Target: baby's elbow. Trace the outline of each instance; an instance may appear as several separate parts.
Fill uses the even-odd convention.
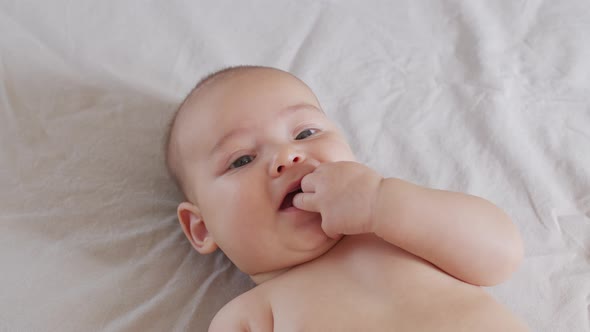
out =
[[[517,271],[523,260],[524,256],[524,248],[523,243],[517,231],[510,241],[505,241],[502,245],[502,249],[496,252],[496,264],[491,265],[492,270],[481,284],[481,286],[494,286],[506,281]]]
[[[522,262],[524,258],[524,247],[523,242],[517,230],[514,238],[511,242],[508,252],[506,254],[505,264],[506,266],[506,275],[504,280],[508,279],[513,273],[517,271]]]
[[[512,230],[510,233],[509,240],[506,246],[507,250],[505,254],[506,275],[505,279],[507,279],[518,269],[522,262],[524,257],[524,245],[520,233],[514,223],[510,222]]]

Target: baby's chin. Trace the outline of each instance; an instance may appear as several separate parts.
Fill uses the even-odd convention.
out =
[[[332,249],[340,240],[344,236],[340,235],[336,238],[329,238],[322,230],[321,234],[322,238],[321,241],[316,241],[315,245],[306,248],[295,253],[289,263],[286,264],[285,267],[291,267],[299,265],[310,262],[322,256]]]
[[[292,252],[288,255],[285,255],[284,259],[277,261],[276,258],[271,266],[252,266],[250,272],[242,269],[241,271],[249,275],[253,281],[259,284],[269,280],[295,267],[312,262],[330,251],[340,240],[343,236],[341,235],[334,239],[328,237],[324,234],[325,237],[323,242],[312,248]]]

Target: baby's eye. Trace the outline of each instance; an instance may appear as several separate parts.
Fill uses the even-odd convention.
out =
[[[231,164],[229,168],[232,169],[238,168],[243,166],[253,161],[255,157],[250,155],[245,155],[238,158]]]
[[[295,139],[297,140],[301,140],[313,135],[314,134],[319,130],[316,129],[305,129],[298,134]]]

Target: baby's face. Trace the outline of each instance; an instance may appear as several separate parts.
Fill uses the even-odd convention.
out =
[[[189,112],[181,121],[180,139],[184,152],[182,159],[187,196],[199,209],[210,235],[227,256],[244,272],[251,275],[281,269],[314,259],[332,247],[337,241],[327,237],[320,227],[321,215],[297,209],[291,205],[293,194],[288,194],[297,190],[302,177],[311,172],[321,163],[355,159],[345,139],[334,124],[323,113],[315,96],[305,84],[286,73],[267,69],[258,69],[236,74],[206,88],[203,94],[187,104]]]

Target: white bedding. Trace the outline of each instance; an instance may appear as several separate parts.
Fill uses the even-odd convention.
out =
[[[161,147],[166,124],[175,108],[200,77],[226,65],[257,64],[279,67],[297,74],[315,90],[326,112],[342,126],[360,160],[388,176],[400,177],[427,186],[467,192],[487,198],[506,210],[518,225],[526,246],[526,259],[510,281],[488,290],[530,325],[532,331],[590,331],[590,2],[581,0],[559,1],[263,1],[0,1],[0,331],[205,331],[213,315],[225,303],[253,285],[220,254],[200,257],[185,240],[175,218],[175,208],[180,196],[165,173]]]

